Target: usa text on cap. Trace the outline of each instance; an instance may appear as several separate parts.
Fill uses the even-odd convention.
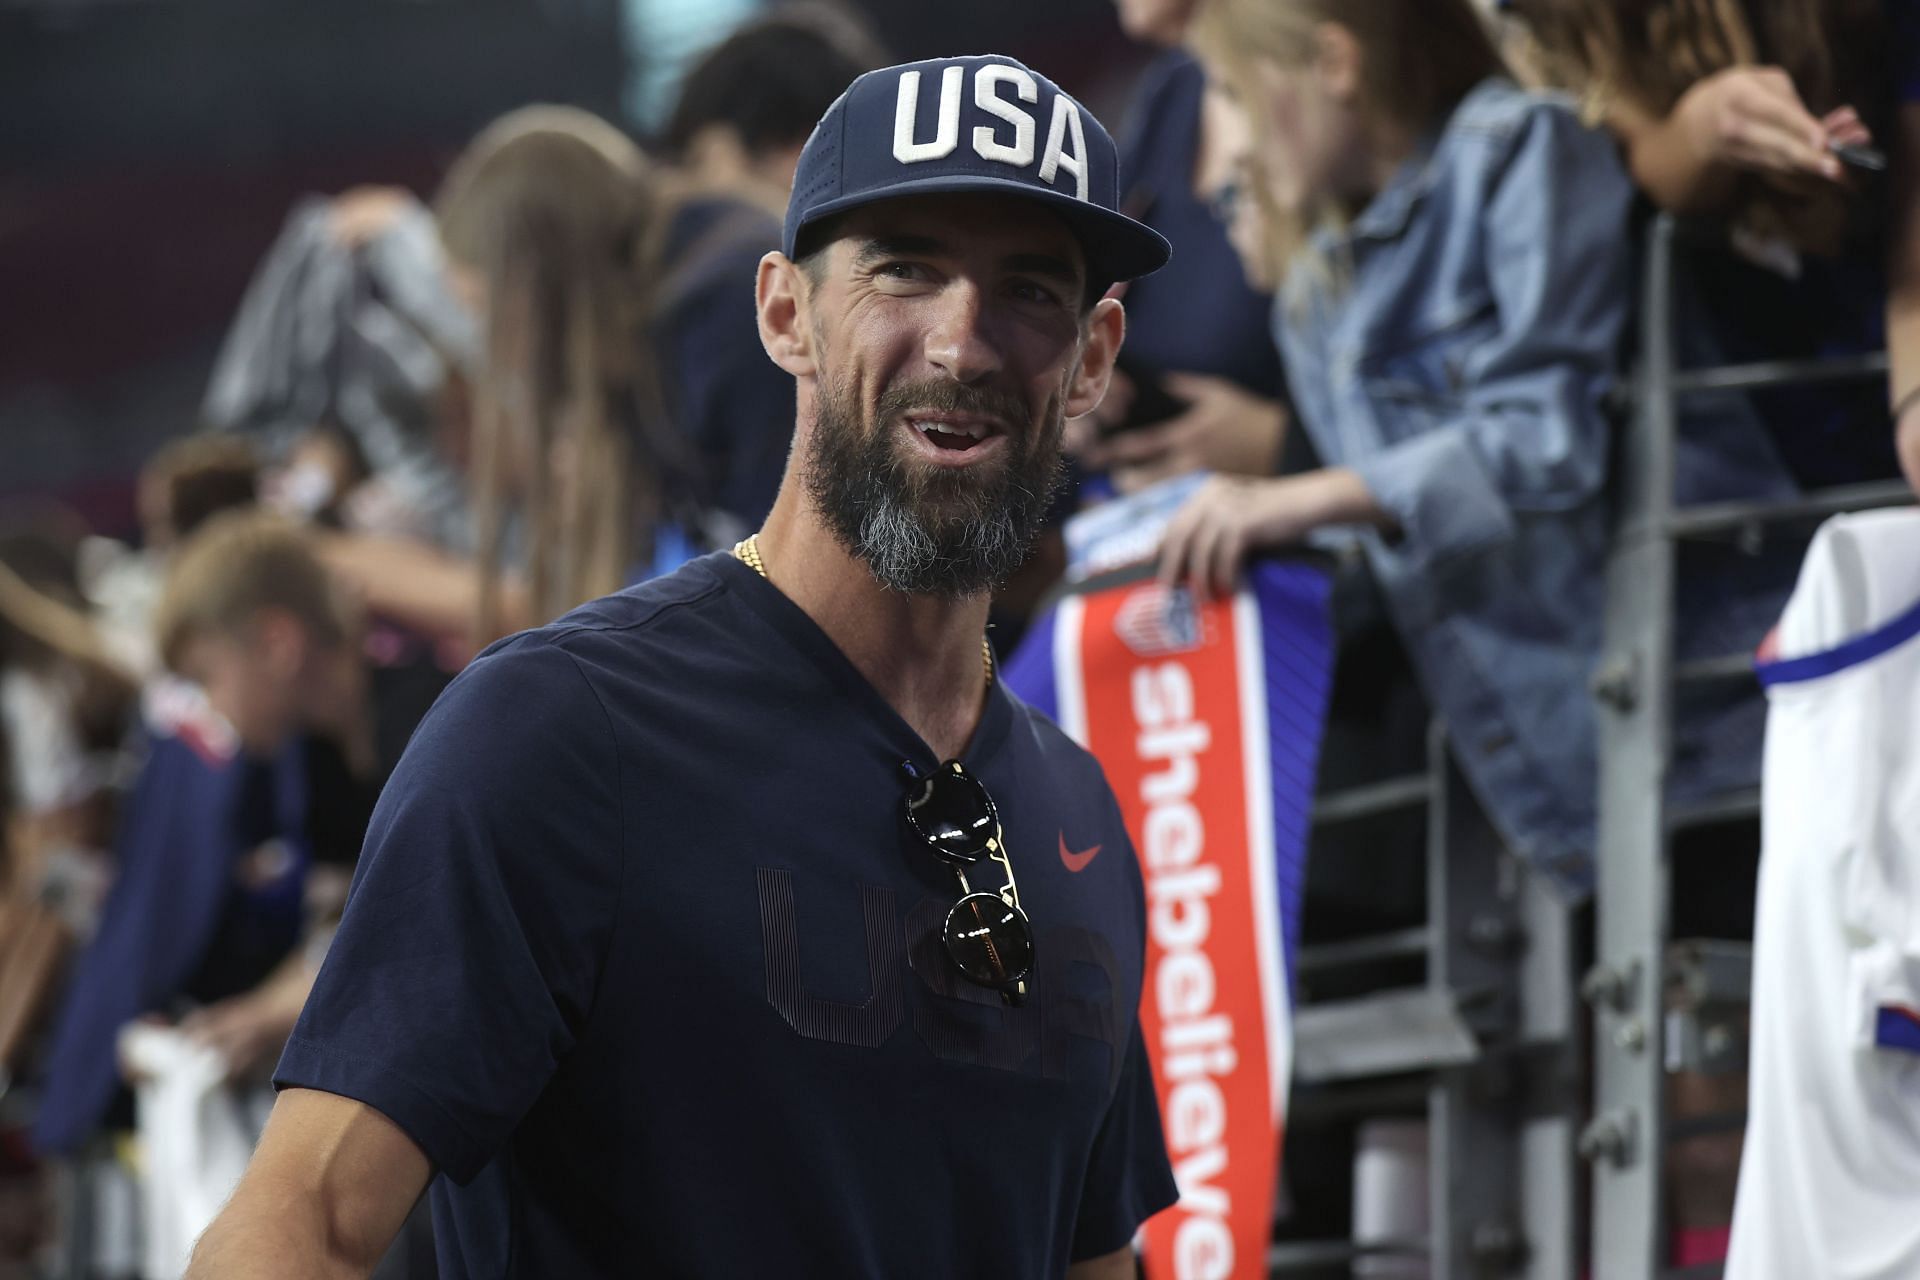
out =
[[[1118,211],[1118,160],[1112,139],[1094,116],[1051,81],[1008,57],[986,55],[931,60],[878,70],[859,77],[828,110],[803,148],[785,221],[784,252],[793,257],[805,229],[832,215],[885,199],[951,192],[992,192],[1041,201],[1060,215],[1080,238],[1093,276],[1109,280],[1131,279],[1163,267],[1172,252],[1165,238]]]

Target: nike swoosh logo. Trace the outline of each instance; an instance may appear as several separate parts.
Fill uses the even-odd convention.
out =
[[[1082,852],[1075,853],[1069,850],[1062,831],[1059,838],[1059,855],[1064,866],[1070,873],[1077,873],[1083,870],[1101,850],[1102,846],[1097,844]]]

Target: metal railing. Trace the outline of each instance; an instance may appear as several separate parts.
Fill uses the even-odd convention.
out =
[[[1676,685],[1750,676],[1751,658],[1741,654],[1681,664],[1674,657],[1676,559],[1679,543],[1821,521],[1835,514],[1911,501],[1898,482],[1853,485],[1810,493],[1792,501],[1681,507],[1675,501],[1675,463],[1680,401],[1703,392],[1856,381],[1884,376],[1888,364],[1882,354],[1823,361],[1781,361],[1684,370],[1677,367],[1674,321],[1675,223],[1665,216],[1652,223],[1642,270],[1637,367],[1618,483],[1621,500],[1617,533],[1609,557],[1605,654],[1595,691],[1599,704],[1599,803],[1595,965],[1582,987],[1594,1010],[1594,1113],[1580,1140],[1581,1152],[1592,1161],[1592,1275],[1598,1280],[1719,1275],[1718,1265],[1668,1272],[1663,1171],[1665,1148],[1675,1135],[1664,1111],[1664,1087],[1669,1066],[1699,1056],[1686,1045],[1668,1045],[1666,1001],[1671,990],[1669,861],[1672,836],[1686,829],[1758,815],[1758,791],[1746,789],[1679,807],[1666,801]],[[1718,973],[1735,967],[1723,957],[1708,957]]]

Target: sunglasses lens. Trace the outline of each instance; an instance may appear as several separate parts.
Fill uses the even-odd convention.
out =
[[[950,957],[967,977],[979,984],[996,987],[1014,983],[1030,975],[1034,959],[1034,940],[1026,914],[992,893],[970,893],[954,905],[946,918],[943,940]]]
[[[933,774],[916,785],[907,794],[906,809],[909,825],[942,858],[954,863],[971,863],[983,857],[999,826],[991,801],[982,785],[969,775],[947,770]]]

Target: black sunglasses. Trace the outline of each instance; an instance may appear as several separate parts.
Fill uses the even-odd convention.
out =
[[[984,786],[957,761],[950,761],[933,774],[914,780],[904,798],[907,828],[956,873],[963,896],[949,909],[943,929],[943,944],[952,963],[973,983],[997,990],[1008,1003],[1017,1005],[1026,997],[1035,954],[1032,926],[1021,906],[996,807]],[[996,893],[973,890],[965,869],[984,860],[996,861],[1005,873],[1005,885]]]

